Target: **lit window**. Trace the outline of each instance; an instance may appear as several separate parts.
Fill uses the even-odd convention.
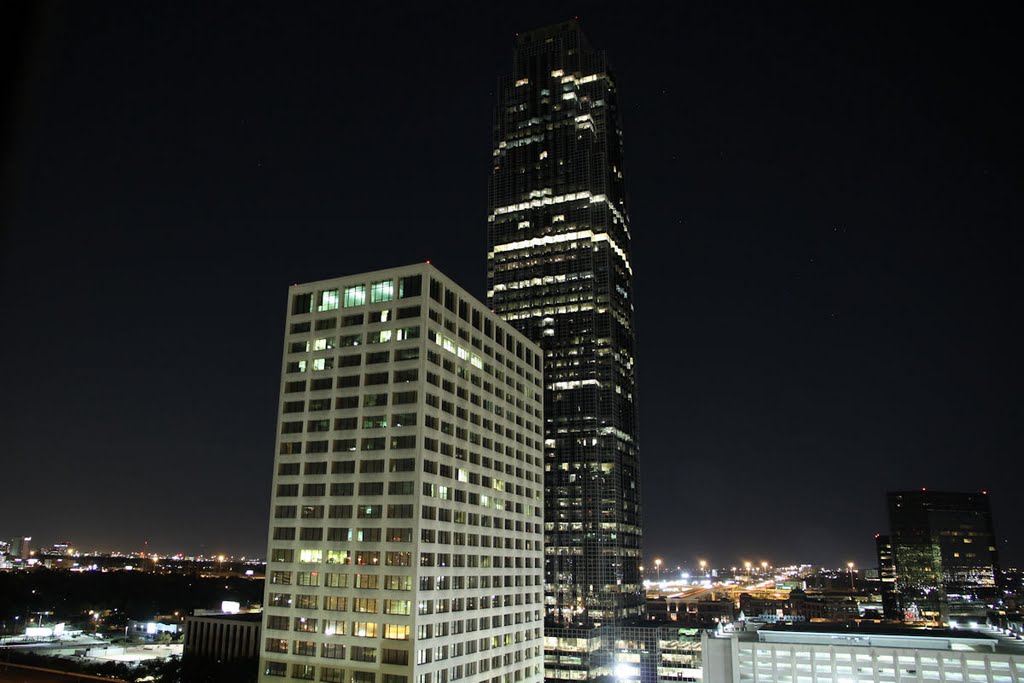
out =
[[[332,290],[326,290],[320,293],[320,298],[317,310],[322,311],[337,310],[339,301],[339,292],[336,288]]]
[[[299,553],[299,561],[303,563],[320,563],[323,559],[323,551],[318,549],[301,549]]]
[[[365,285],[357,285],[345,288],[344,293],[343,305],[345,308],[364,305],[366,302],[366,290]]]
[[[409,640],[410,627],[408,624],[384,624],[384,639],[401,640]]]
[[[388,301],[394,299],[395,289],[393,280],[387,280],[378,282],[371,283],[371,303],[376,303]]]
[[[353,622],[352,636],[374,638],[378,637],[378,624],[374,622],[357,622]]]
[[[345,550],[328,550],[327,555],[327,564],[341,564],[346,565],[350,563],[349,551]]]

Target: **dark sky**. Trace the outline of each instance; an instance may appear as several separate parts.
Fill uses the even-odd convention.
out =
[[[287,285],[429,259],[479,297],[484,296],[486,205],[495,78],[510,69],[513,33],[576,15],[616,68],[623,107],[636,284],[641,438],[647,553],[672,565],[706,558],[717,566],[753,561],[867,564],[885,520],[884,491],[902,488],[989,489],[1007,563],[1024,563],[1022,336],[1019,276],[1022,182],[1019,21],[992,3],[954,12],[892,3],[817,3],[779,8],[763,3],[566,4],[324,3],[78,3],[22,5],[11,11],[20,65],[6,115],[0,275],[3,457],[0,473],[0,535],[27,534],[86,547],[171,551],[264,554]]]

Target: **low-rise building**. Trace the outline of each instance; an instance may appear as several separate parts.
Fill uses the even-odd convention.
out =
[[[822,625],[807,624],[794,626],[708,631],[702,633],[703,683],[889,683],[935,681],[966,683],[1017,683],[1024,679],[1024,648],[1011,639],[983,630],[918,629],[895,627],[844,627],[836,624]]]

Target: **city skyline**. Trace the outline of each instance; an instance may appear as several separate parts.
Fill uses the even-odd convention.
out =
[[[1020,135],[1004,83],[1011,82],[1008,30],[999,18],[889,12],[883,24],[867,8],[809,9],[805,14],[692,7],[625,13],[605,5],[583,9],[583,28],[611,57],[626,98],[626,184],[635,231],[636,288],[646,556],[681,565],[674,552],[726,566],[718,557],[868,564],[874,533],[885,531],[884,491],[917,488],[990,491],[1001,556],[1008,565],[1024,561],[1017,529],[1024,522],[1007,483],[1021,479],[1018,399],[1020,327],[1014,311],[1010,239],[1019,174],[1011,152]],[[166,551],[260,553],[271,474],[276,377],[253,370],[275,365],[283,285],[430,259],[477,298],[484,299],[485,201],[495,74],[505,72],[514,33],[572,17],[575,7],[539,5],[432,15],[424,9],[312,10],[283,22],[270,5],[255,5],[244,16],[218,6],[171,9],[57,6],[28,27],[24,97],[11,106],[0,285],[14,334],[4,335],[6,479],[19,482],[0,502],[6,532],[89,547],[152,547]],[[380,53],[365,25],[388,30],[390,50]],[[339,262],[324,245],[343,244],[354,266]]]

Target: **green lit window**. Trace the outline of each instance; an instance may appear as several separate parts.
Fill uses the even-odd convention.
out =
[[[365,285],[355,285],[357,286],[346,287],[344,291],[343,305],[345,308],[364,305],[366,302],[366,289]]]
[[[377,282],[371,284],[371,303],[376,303],[389,301],[395,299],[395,288],[393,280],[386,280]]]
[[[338,298],[339,292],[336,288],[332,290],[325,290],[320,293],[319,301],[317,309],[319,311],[337,310],[339,306],[339,300]]]
[[[350,558],[349,551],[345,550],[327,550],[327,563],[332,564],[341,564],[346,565],[350,563]]]

